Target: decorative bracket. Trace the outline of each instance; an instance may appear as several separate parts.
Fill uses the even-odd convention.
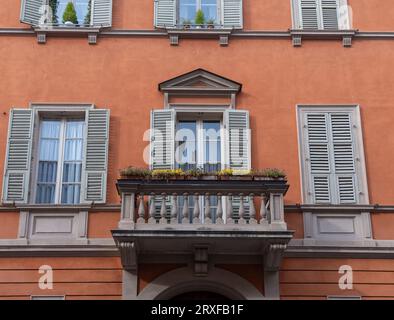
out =
[[[137,253],[136,246],[135,242],[129,242],[117,241],[116,244],[120,252],[122,265],[125,270],[132,271],[137,271],[138,264],[137,259]]]
[[[264,269],[267,271],[278,271],[283,257],[284,251],[286,250],[287,246],[286,244],[279,244],[281,243],[274,244],[270,243],[266,248],[264,258]]]
[[[208,245],[196,245],[194,248],[194,275],[199,277],[203,277],[208,275],[208,256],[209,258],[208,251]]]

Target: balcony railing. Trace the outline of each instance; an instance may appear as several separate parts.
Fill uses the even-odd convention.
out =
[[[122,197],[122,216],[119,225],[119,229],[141,229],[170,228],[174,229],[223,228],[245,228],[249,227],[261,229],[285,230],[283,197],[289,187],[284,179],[245,180],[241,177],[233,180],[158,180],[120,179],[117,184],[118,190]]]

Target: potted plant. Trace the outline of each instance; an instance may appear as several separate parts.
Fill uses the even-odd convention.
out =
[[[201,175],[203,181],[204,180],[217,180],[217,176],[216,172],[203,172],[202,177]]]
[[[210,19],[205,23],[207,23],[207,27],[210,29],[214,29],[215,25],[215,21],[214,19]]]
[[[204,27],[205,19],[205,17],[203,12],[201,9],[197,11],[195,19],[196,28],[199,28]]]
[[[230,176],[230,180],[252,180],[253,176],[252,178],[251,171],[249,170],[233,170],[233,173],[231,177]]]
[[[192,22],[189,20],[187,19],[183,21],[183,28],[186,29],[190,29],[191,27]]]
[[[286,174],[282,170],[275,168],[266,168],[268,169],[260,170],[254,170],[252,171],[253,179],[257,181],[266,180],[270,180],[274,179],[281,180],[285,180],[286,178]]]
[[[231,169],[223,169],[219,171],[218,170],[217,175],[220,179],[221,180],[229,180],[230,178],[233,174],[233,170]]]
[[[186,179],[189,180],[199,180],[203,174],[202,170],[198,168],[194,168],[196,169],[191,169],[186,171],[185,174]]]
[[[146,179],[150,176],[151,172],[149,169],[133,167],[134,166],[130,166],[126,168],[120,170],[120,174],[122,178],[137,179]]]
[[[76,11],[73,2],[68,2],[68,3],[63,14],[63,22],[66,26],[77,25],[78,25],[78,21]]]

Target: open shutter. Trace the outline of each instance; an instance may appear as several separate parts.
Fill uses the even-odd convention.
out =
[[[92,4],[91,23],[93,26],[110,27],[112,26],[112,0],[93,0]]]
[[[300,5],[299,8],[299,28],[304,29],[318,29],[319,27],[318,10],[318,0],[298,0]]]
[[[243,7],[242,0],[223,0],[222,5],[223,19],[223,23],[224,27],[230,28],[241,29],[243,28]]]
[[[352,24],[351,22],[351,18],[348,5],[347,0],[338,0],[338,28],[341,30],[346,30],[350,29]]]
[[[322,25],[323,29],[328,30],[332,29],[333,30],[337,30],[338,28],[338,0],[321,0],[322,21]]]
[[[311,113],[306,115],[307,143],[308,155],[306,159],[309,164],[312,192],[313,194],[314,203],[331,203],[330,180],[331,170],[330,166],[329,147],[328,120],[325,113]]]
[[[84,189],[82,202],[86,202],[105,203],[106,199],[107,172],[108,152],[109,124],[109,110],[101,109],[92,109],[87,111],[86,118],[86,133],[84,171]]]
[[[20,18],[21,22],[36,26],[39,25],[42,13],[42,8],[44,4],[44,0],[22,0],[21,7],[21,14]]]
[[[249,170],[251,166],[250,152],[251,148],[249,120],[249,112],[242,110],[227,110],[224,115],[226,132],[227,138],[227,145],[226,145],[228,153],[227,156],[227,161],[228,167],[232,169],[245,170]]]
[[[350,113],[335,113],[330,114],[331,122],[331,129],[333,150],[335,173],[335,182],[337,185],[336,192],[337,190],[337,201],[342,204],[351,203],[356,203],[356,198],[355,181],[356,177],[352,130],[351,117]]]
[[[28,194],[30,170],[33,129],[33,111],[29,109],[12,109],[10,115],[8,138],[5,166],[5,173],[3,183],[3,203],[28,203]]]
[[[176,24],[176,0],[154,0],[154,21],[155,27],[163,28],[168,27],[174,27]]]
[[[151,113],[151,161],[151,169],[173,169],[174,165],[175,139],[175,110],[153,110]]]

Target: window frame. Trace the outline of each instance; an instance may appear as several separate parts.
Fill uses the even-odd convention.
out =
[[[222,1],[220,0],[216,0],[216,18],[215,25],[221,25],[223,24]],[[182,25],[181,17],[180,15],[181,3],[180,5],[181,0],[175,0],[176,2],[176,25]],[[192,0],[196,2],[196,12],[202,8],[202,3],[201,5],[202,0]],[[194,23],[193,23],[191,24],[196,24]]]
[[[78,206],[84,203],[82,199],[86,187],[83,180],[84,174],[84,165],[86,161],[84,151],[87,140],[87,129],[86,125],[87,121],[87,110],[94,110],[94,105],[88,104],[70,105],[58,104],[60,105],[44,104],[30,105],[35,114],[34,119],[34,125],[32,143],[32,160],[30,170],[30,182],[28,190],[28,203],[30,204],[42,206],[54,206],[58,205],[65,206]],[[83,134],[82,161],[81,178],[80,199],[78,203],[72,204],[62,204],[61,199],[50,204],[40,204],[36,202],[37,190],[37,183],[39,159],[40,129],[41,122],[43,118],[48,119],[52,118],[55,119],[64,118],[65,120],[70,119],[84,119],[85,126]]]
[[[353,137],[354,142],[355,174],[355,196],[356,200],[355,205],[364,204],[369,204],[369,198],[364,147],[364,141],[362,131],[362,125],[359,105],[321,105],[298,104],[296,105],[298,140],[298,149],[300,168],[300,186],[302,202],[303,204],[312,205],[320,205],[315,202],[313,195],[311,195],[313,186],[311,180],[311,176],[310,169],[305,158],[308,146],[308,142],[306,137],[304,131],[306,125],[303,120],[304,113],[319,113],[346,112],[352,114],[353,123],[351,125],[355,130],[356,132]],[[333,166],[332,155],[329,155],[330,159],[329,165]],[[332,198],[329,205],[334,205]]]

